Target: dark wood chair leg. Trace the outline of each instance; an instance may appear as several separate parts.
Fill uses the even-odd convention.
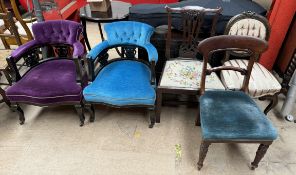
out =
[[[2,96],[2,100],[0,100],[0,103],[4,102],[5,103],[6,103],[10,108],[11,104],[10,102],[7,98],[4,90],[0,87],[0,95]]]
[[[203,167],[203,163],[205,158],[208,151],[208,146],[209,148],[210,144],[211,143],[204,141],[203,140],[200,146],[199,159],[197,165],[198,166],[198,170],[199,170]]]
[[[80,104],[81,105],[75,105],[75,108],[79,116],[80,122],[80,126],[81,128],[84,124],[85,118],[83,108],[84,107]]]
[[[156,123],[160,123],[160,118],[162,103],[162,94],[160,90],[157,90],[157,94],[156,105]]]
[[[264,112],[266,116],[268,112],[275,107],[278,103],[278,97],[279,93],[278,93],[274,94],[274,95],[270,97],[271,101],[269,105],[266,107],[264,111]]]
[[[85,108],[90,114],[90,122],[94,122],[95,120],[95,112],[94,105],[90,104],[85,104]]]
[[[256,153],[255,159],[254,160],[251,164],[251,169],[253,170],[258,167],[258,165],[261,160],[264,156],[267,151],[267,150],[269,147],[269,145],[264,144],[260,144],[258,149]]]
[[[154,108],[150,108],[152,109],[149,109],[150,123],[151,122],[149,126],[149,128],[153,128],[155,124],[155,120],[156,116],[155,118],[156,114],[156,110]]]
[[[10,86],[11,84],[12,86],[12,82],[10,74],[9,76],[9,71],[7,67],[3,72]]]
[[[195,123],[196,126],[200,126],[201,125],[200,122],[200,111],[199,106],[200,108],[199,101],[198,103],[197,107],[198,105],[198,110],[196,118]]]
[[[17,104],[11,104],[10,106],[12,111],[16,111],[18,113],[20,122],[20,125],[23,125],[25,121],[24,113],[20,106]]]

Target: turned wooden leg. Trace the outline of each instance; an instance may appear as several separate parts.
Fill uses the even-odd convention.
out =
[[[162,103],[162,94],[160,90],[158,88],[157,92],[156,107],[156,123],[160,123],[160,118]]]
[[[20,106],[17,104],[11,104],[11,106],[10,106],[12,111],[16,111],[18,113],[20,122],[20,125],[23,125],[25,121],[24,113]]]
[[[11,84],[12,86],[12,82],[11,77],[9,73],[9,69],[7,67],[3,72],[10,86]]]
[[[94,105],[90,104],[85,104],[85,109],[88,110],[89,114],[90,112],[90,122],[94,122],[95,118],[95,112]]]
[[[198,106],[198,110],[195,122],[196,127],[197,126],[201,126],[200,121],[200,106],[198,101],[198,105],[196,106]]]
[[[253,170],[258,167],[258,165],[261,160],[264,156],[267,151],[267,150],[269,147],[269,145],[264,144],[260,144],[258,149],[256,153],[255,159],[254,160],[251,164],[251,169]]]
[[[85,118],[83,109],[82,105],[75,105],[75,108],[79,116],[80,122],[80,126],[81,128],[84,124]]]
[[[0,100],[0,103],[5,102],[10,108],[11,104],[9,100],[8,100],[4,90],[0,87],[0,95],[2,96],[2,100]]]
[[[271,95],[271,99],[270,97],[271,101],[270,104],[266,107],[264,111],[264,112],[266,116],[268,112],[275,107],[278,103],[278,97],[279,93],[274,94],[272,97]]]
[[[155,124],[155,119],[156,113],[155,115],[156,112],[154,108],[150,108],[152,109],[149,109],[150,122],[151,122],[149,126],[149,128],[153,128]]]
[[[202,141],[201,145],[200,146],[199,159],[197,164],[198,168],[199,171],[203,166],[203,163],[205,158],[208,151],[208,146],[209,148],[210,144],[209,142]]]

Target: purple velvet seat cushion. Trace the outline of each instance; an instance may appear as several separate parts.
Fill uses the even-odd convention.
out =
[[[69,102],[79,102],[82,97],[82,90],[81,86],[76,83],[76,69],[75,64],[72,60],[60,59],[56,59],[45,62],[35,67],[25,74],[24,77],[15,84],[8,88],[6,92],[8,99],[13,102],[18,102],[38,104],[44,105],[49,104]]]

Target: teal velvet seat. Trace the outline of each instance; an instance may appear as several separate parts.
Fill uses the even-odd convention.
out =
[[[155,101],[155,89],[151,86],[150,81],[150,74],[151,76],[150,68],[145,64],[141,62],[129,60],[120,60],[111,63],[103,68],[93,82],[88,86],[84,89],[83,94],[86,101],[93,103],[103,103],[110,104],[116,106],[139,105],[154,105]]]
[[[258,107],[256,104],[248,95],[241,91],[206,91],[200,99],[200,107],[201,123],[202,135],[203,139],[208,140],[221,140],[219,139],[228,140],[275,140],[277,137],[277,132],[270,121]]]
[[[266,115],[261,110],[255,102],[249,97],[247,93],[249,90],[249,80],[253,78],[251,74],[256,58],[265,51],[267,50],[269,44],[265,41],[254,37],[229,35],[222,35],[205,39],[199,43],[198,48],[199,52],[203,55],[204,62],[200,87],[200,102],[199,115],[196,121],[197,124],[201,123],[202,139],[200,147],[199,157],[197,165],[199,170],[203,167],[203,163],[207,154],[209,146],[213,143],[251,143],[260,144],[257,150],[254,160],[251,164],[250,168],[254,170],[258,165],[272,143],[278,136],[276,129]],[[231,70],[241,74],[243,79],[240,91],[222,90],[206,90],[206,77],[215,72],[223,71],[225,70]],[[235,64],[228,66],[224,65],[216,67],[208,67],[207,64],[214,54],[221,51],[225,52],[232,51],[239,51],[239,53],[248,53],[250,56],[246,67],[242,68]]]

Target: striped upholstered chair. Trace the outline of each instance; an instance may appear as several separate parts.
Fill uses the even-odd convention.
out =
[[[259,98],[261,100],[270,99],[271,101],[264,111],[265,115],[274,107],[275,107],[278,101],[278,95],[281,90],[281,85],[273,75],[272,73],[259,63],[255,62],[252,70],[251,77],[249,82],[248,91],[249,95],[255,98]],[[268,40],[270,33],[270,29],[269,24],[266,18],[251,12],[246,12],[233,17],[229,22],[226,27],[225,31],[225,35],[239,35],[256,37],[264,40]],[[229,70],[225,70],[221,72],[221,78],[223,82],[227,89],[241,89],[243,82],[243,75],[237,72]],[[237,66],[245,69],[248,64],[248,59],[236,59],[239,57],[249,58],[246,53],[235,51],[237,52],[231,51],[226,54],[226,59],[227,61],[223,64],[226,66]],[[233,55],[235,59],[228,60],[229,57],[231,58]]]

